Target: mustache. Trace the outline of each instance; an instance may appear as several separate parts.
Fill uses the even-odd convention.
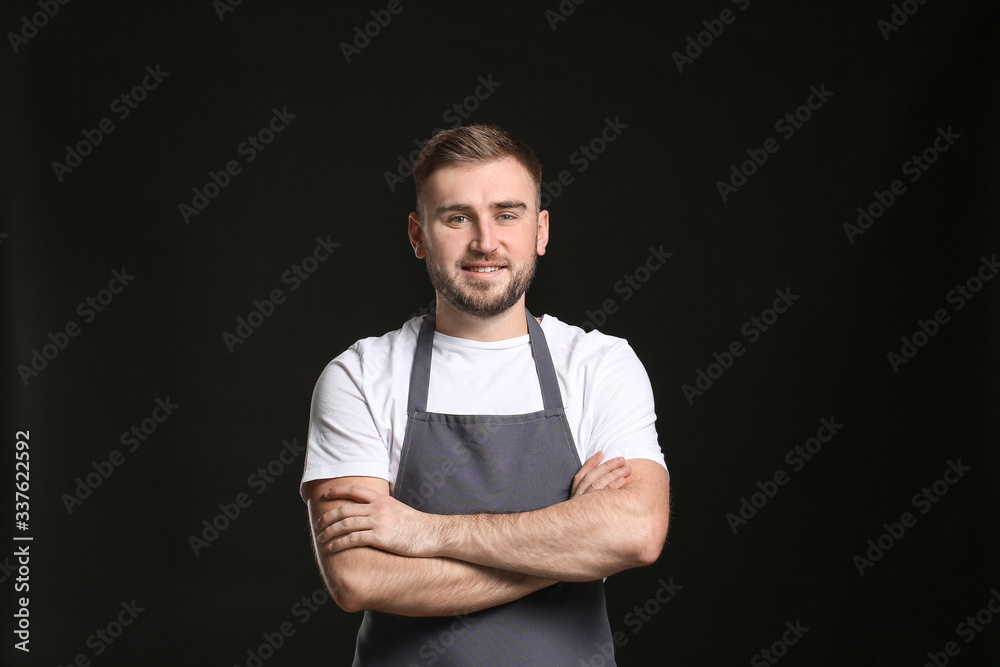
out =
[[[509,266],[510,262],[509,258],[495,251],[485,254],[480,252],[475,255],[469,255],[461,259],[458,263],[459,267],[475,263],[485,262],[501,264],[505,266]]]

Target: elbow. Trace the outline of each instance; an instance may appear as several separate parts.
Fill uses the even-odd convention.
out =
[[[637,567],[652,565],[658,560],[662,553],[665,544],[668,526],[668,518],[664,516],[650,520],[637,532],[634,547],[634,556]]]
[[[371,602],[366,594],[371,588],[365,585],[351,568],[345,563],[334,563],[335,558],[331,558],[324,563],[323,574],[327,589],[335,603],[344,611],[351,613],[362,611],[372,608]]]
[[[366,606],[362,597],[358,592],[340,583],[331,582],[328,586],[328,590],[333,600],[343,611],[352,613],[366,610]]]
[[[365,611],[366,607],[358,597],[341,594],[331,594],[336,604],[344,611],[350,613]]]
[[[662,552],[664,542],[660,541],[650,540],[646,540],[637,548],[635,556],[637,567],[642,567],[654,564],[659,558]]]
[[[640,484],[626,515],[631,518],[631,528],[629,544],[629,556],[633,563],[632,567],[641,567],[654,564],[661,556],[666,540],[671,509],[669,476],[665,469],[654,463],[643,461],[636,464],[643,475],[639,479]]]

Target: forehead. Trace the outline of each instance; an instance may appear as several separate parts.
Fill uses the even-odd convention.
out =
[[[535,186],[528,171],[515,158],[502,159],[462,166],[448,166],[438,169],[429,176],[425,183],[425,196],[430,210],[442,203],[484,204],[499,201],[519,200],[530,204],[535,198]]]

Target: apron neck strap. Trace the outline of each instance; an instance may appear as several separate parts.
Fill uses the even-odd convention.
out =
[[[544,333],[535,318],[527,309],[525,309],[532,352],[540,384],[544,409],[548,411],[564,407],[554,366]]]
[[[426,413],[433,345],[435,315],[431,314],[426,317],[419,333],[411,371],[407,410],[408,414],[415,412]],[[540,385],[544,409],[548,411],[562,408],[563,405],[554,366],[544,334],[539,324],[525,307],[525,312],[531,349]]]

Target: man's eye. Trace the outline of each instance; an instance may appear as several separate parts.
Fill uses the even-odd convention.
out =
[[[468,219],[466,216],[462,215],[456,215],[458,216],[453,216],[450,220],[451,222],[456,223],[464,223]]]
[[[502,213],[504,214],[500,214],[499,219],[507,221],[511,221],[515,219],[515,215],[508,213]]]

